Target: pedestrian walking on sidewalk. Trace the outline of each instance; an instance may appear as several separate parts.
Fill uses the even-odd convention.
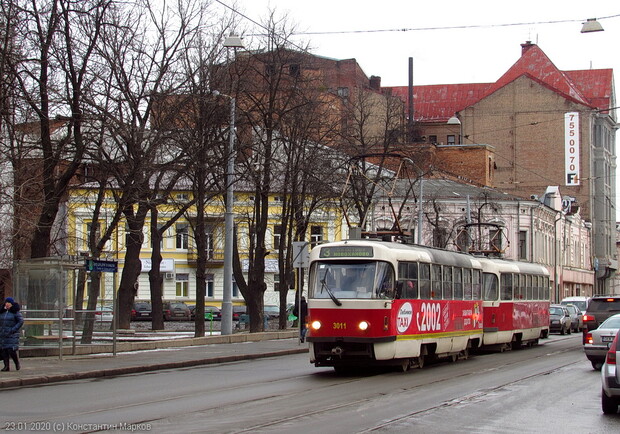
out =
[[[295,305],[293,312],[294,315],[298,317],[300,330],[300,342],[304,343],[307,329],[306,324],[306,320],[308,309],[306,300],[304,296],[302,296],[299,305]]]
[[[18,354],[20,330],[24,321],[21,313],[19,304],[15,302],[13,298],[9,297],[5,299],[3,307],[0,310],[0,350],[4,366],[0,371],[9,371],[9,357],[13,360],[15,364],[16,370],[20,370],[20,363]]]

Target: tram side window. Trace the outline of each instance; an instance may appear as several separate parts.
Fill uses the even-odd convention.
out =
[[[531,275],[527,275],[525,276],[526,280],[526,299],[529,300],[533,300],[533,294],[532,281],[532,277]]]
[[[454,299],[457,300],[462,300],[463,298],[463,281],[462,277],[463,271],[461,268],[456,267],[453,269],[454,287]]]
[[[400,296],[401,299],[418,299],[418,264],[414,262],[401,262],[399,265],[399,285],[401,293]]]
[[[494,301],[498,299],[498,280],[496,275],[489,273],[485,273],[483,276],[484,289],[483,290],[483,299],[489,301]]]
[[[546,301],[550,300],[550,284],[549,277],[545,276],[544,279],[544,300],[546,300]]]
[[[442,265],[433,264],[432,267],[432,277],[431,275],[432,283],[432,291],[431,295],[432,299],[442,299]]]
[[[480,300],[481,298],[481,271],[479,270],[472,270],[472,277],[473,299],[476,300]]]
[[[444,266],[443,269],[443,300],[451,300],[453,296],[453,278],[452,267]]]
[[[501,274],[501,300],[513,300],[513,283],[512,274]]]
[[[471,300],[473,291],[472,288],[472,281],[471,270],[469,269],[463,269],[463,279],[464,299],[467,300]]]
[[[525,279],[523,275],[515,275],[515,286],[514,299],[517,300],[522,300],[524,299],[524,295]]]
[[[420,299],[430,299],[431,293],[430,267],[430,264],[426,264],[420,263],[419,266],[419,272],[420,294]]]

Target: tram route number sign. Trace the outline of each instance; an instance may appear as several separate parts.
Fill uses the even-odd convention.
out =
[[[368,258],[373,257],[373,248],[369,246],[334,246],[332,247],[321,247],[320,254],[320,258],[342,258],[346,257],[363,258]]]
[[[118,272],[118,262],[114,261],[95,260],[91,259],[87,259],[85,262],[85,267],[86,271],[105,272]]]

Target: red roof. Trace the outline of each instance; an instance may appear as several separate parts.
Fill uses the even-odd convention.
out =
[[[420,121],[435,122],[445,122],[457,112],[475,103],[522,76],[527,76],[566,98],[587,106],[604,110],[611,107],[613,92],[613,70],[609,69],[574,71],[561,72],[538,46],[530,43],[522,44],[523,50],[522,55],[516,63],[510,68],[494,83],[462,84],[414,86],[414,119]],[[399,96],[404,102],[408,111],[408,86],[390,87],[392,95]]]

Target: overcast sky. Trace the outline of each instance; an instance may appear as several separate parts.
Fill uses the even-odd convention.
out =
[[[278,16],[286,14],[299,32],[333,32],[411,29],[406,31],[301,35],[292,40],[299,43],[308,42],[314,54],[341,59],[356,58],[367,75],[381,75],[383,86],[407,85],[408,57],[414,58],[414,85],[480,82],[494,82],[520,57],[520,44],[528,40],[538,44],[560,70],[568,70],[596,68],[613,68],[618,75],[620,68],[620,3],[616,0],[579,1],[573,0],[523,0],[508,2],[493,0],[449,0],[435,1],[397,0],[372,1],[364,0],[237,0],[236,6],[252,19],[261,23],[272,8]],[[579,33],[586,18],[598,18],[606,31],[586,34]],[[233,5],[232,0],[221,0],[224,4]],[[539,24],[513,25],[520,23],[535,23]],[[446,29],[446,27],[463,27],[456,29]],[[249,26],[254,25],[242,19]]]
[[[297,32],[323,32],[328,34],[306,34],[293,37],[293,42],[303,47],[308,43],[313,54],[340,59],[355,58],[368,76],[375,75],[382,77],[382,86],[406,86],[408,81],[408,58],[412,56],[414,64],[414,85],[494,82],[516,62],[521,54],[520,44],[528,40],[537,44],[560,70],[572,70],[613,68],[615,80],[620,75],[620,1],[616,0],[524,0],[510,1],[488,0],[424,0],[316,0],[308,1],[286,0],[223,0],[218,1],[242,11],[250,20],[263,23],[271,9],[280,17],[286,15]],[[582,23],[589,18],[598,18],[605,31],[594,33],[580,34]],[[247,28],[248,35],[257,28],[249,19],[240,18],[241,26]],[[247,36],[251,48],[251,36]],[[404,29],[399,31],[380,31]]]

